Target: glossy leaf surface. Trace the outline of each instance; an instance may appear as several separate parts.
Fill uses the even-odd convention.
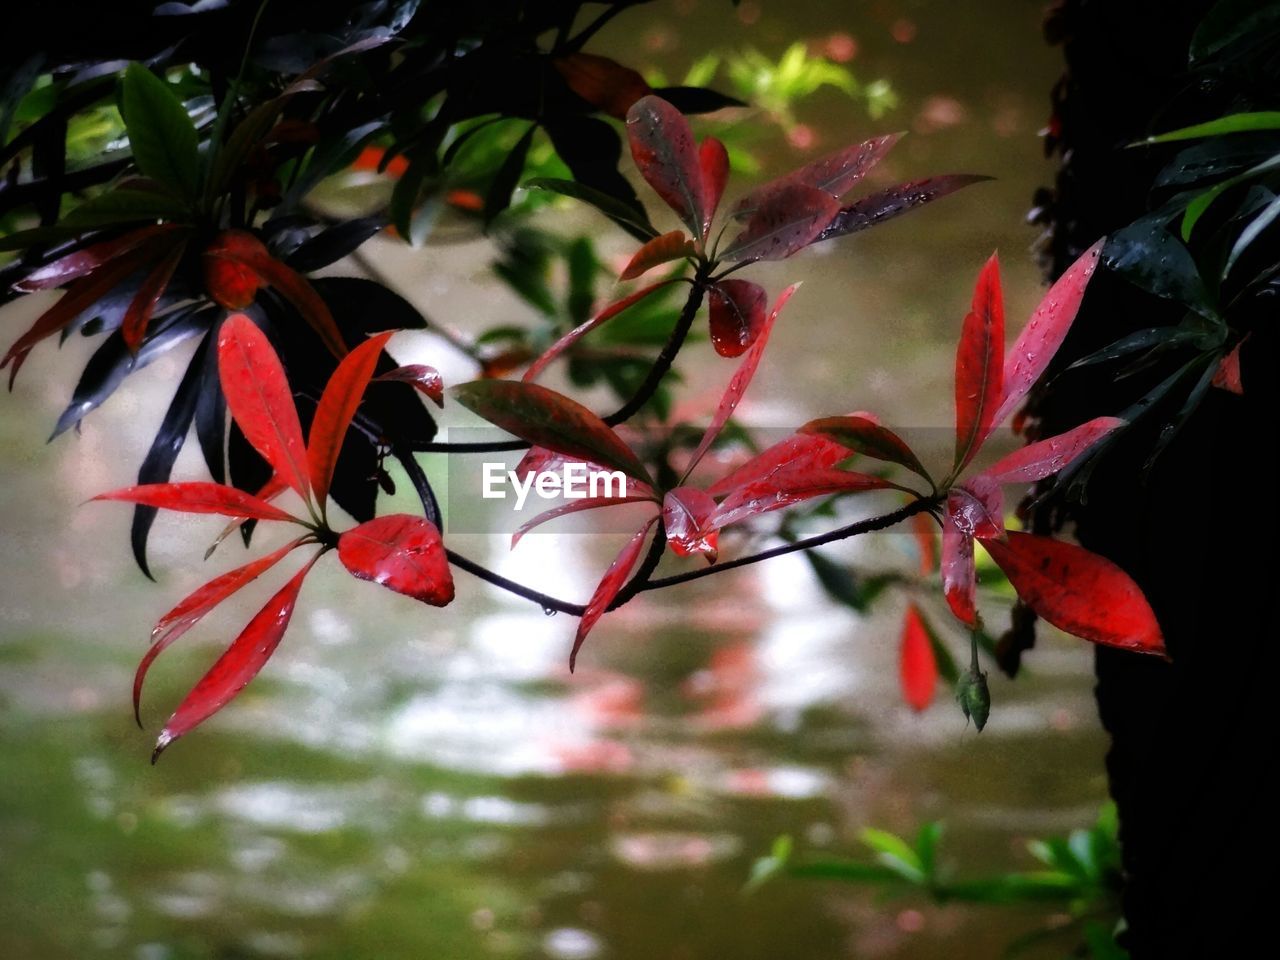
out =
[[[727,150],[721,141],[713,137],[708,137],[699,145],[699,163],[701,170],[703,188],[704,216],[703,237],[705,238],[713,220],[728,181],[730,166]]]
[[[718,533],[713,521],[717,508],[715,500],[707,493],[696,488],[683,486],[667,492],[664,498],[662,513],[667,542],[678,556],[704,555],[709,562],[715,563],[718,551]]]
[[[435,606],[446,606],[454,598],[454,586],[449,564],[438,529],[424,518],[406,514],[389,514],[366,522],[341,534],[338,543],[339,559],[353,576],[380,584],[394,591]]]
[[[803,184],[785,180],[760,197],[757,206],[742,230],[719,254],[721,259],[732,261],[776,260],[788,257],[815,241],[840,211],[840,203],[825,191]]]
[[[626,118],[627,130],[632,156],[641,175],[658,194],[680,217],[692,232],[702,234],[705,207],[702,175],[697,147],[687,120],[675,107],[658,97],[650,95],[639,99],[629,110]]]
[[[254,496],[233,487],[207,482],[182,482],[137,485],[101,494],[91,498],[96,501],[119,501],[137,503],[177,512],[215,514],[232,517],[274,521],[297,521],[292,515]]]
[[[708,290],[710,336],[716,352],[723,357],[738,357],[752,345],[764,327],[767,315],[767,294],[763,287],[753,282],[736,278],[729,278],[713,284]]]
[[[579,622],[569,660],[570,671],[575,670],[577,657],[588,635],[606,611],[626,582],[642,553],[650,530],[656,521],[656,517],[647,522],[625,545],[607,570],[587,604]]]
[[[1098,417],[1062,434],[1032,443],[1006,456],[978,476],[999,484],[1031,483],[1058,473],[1115,430],[1126,425],[1126,421],[1115,417]]]
[[[677,230],[662,235],[647,242],[637,251],[619,276],[624,281],[637,278],[655,266],[692,256],[696,253],[693,241],[683,231]]]
[[[965,318],[957,351],[955,369],[956,436],[955,467],[957,471],[965,466],[991,431],[997,409],[1002,400],[1003,387],[1004,311],[997,256],[993,255],[980,272],[974,292],[970,311]]]

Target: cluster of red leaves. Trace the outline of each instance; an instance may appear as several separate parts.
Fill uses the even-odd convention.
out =
[[[279,644],[289,624],[306,574],[324,552],[336,545],[339,559],[349,573],[437,607],[450,603],[454,594],[452,575],[438,529],[424,518],[400,514],[379,517],[336,535],[327,521],[328,493],[342,443],[391,333],[378,334],[346,353],[323,391],[306,442],[282,364],[267,339],[247,316],[236,313],[223,322],[218,337],[219,376],[229,410],[249,442],[273,468],[273,478],[257,496],[217,483],[193,482],[140,485],[102,494],[94,499],[124,501],[182,512],[217,514],[232,518],[232,528],[247,520],[293,523],[307,532],[269,554],[216,577],[187,596],[155,625],[151,646],[138,667],[134,684],[134,708],[137,715],[143,682],[155,658],[217,606],[299,548],[320,547],[255,616],[174,711],[159,735],[152,762],[167,746],[221,709],[260,671]],[[290,489],[303,500],[309,520],[289,513],[269,501]],[[439,376],[401,367],[398,378],[429,382],[438,397]]]

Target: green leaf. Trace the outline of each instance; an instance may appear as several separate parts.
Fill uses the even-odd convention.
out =
[[[876,852],[876,857],[879,862],[906,880],[913,883],[923,883],[926,879],[926,871],[919,855],[907,841],[890,832],[873,828],[864,828],[859,835],[862,842]]]
[[[1120,274],[1136,286],[1156,296],[1183,304],[1210,319],[1218,319],[1217,309],[1189,250],[1166,228],[1166,216],[1162,213],[1142,218],[1114,234],[1107,243],[1104,252],[1104,263],[1109,269]]]
[[[194,125],[181,101],[167,83],[141,64],[132,62],[126,70],[122,90],[123,115],[134,159],[141,172],[188,199],[195,199],[198,193],[199,165],[198,136]]]
[[[1188,242],[1197,222],[1208,210],[1218,197],[1231,188],[1249,180],[1280,168],[1280,153],[1249,169],[1214,186],[1195,197],[1188,205],[1183,217],[1181,227],[1181,235],[1184,242]]]
[[[657,236],[658,232],[649,221],[647,215],[637,202],[628,203],[579,182],[553,178],[532,178],[524,184],[526,189],[544,189],[588,203],[644,240]]]
[[[1256,239],[1264,231],[1280,216],[1280,195],[1269,202],[1263,210],[1254,216],[1237,238],[1226,261],[1222,273],[1224,280],[1239,258]]]
[[[1149,137],[1130,146],[1177,141],[1245,132],[1276,130],[1280,130],[1280,111],[1264,111],[1232,114],[1202,123],[1188,126]]]
[[[157,220],[182,221],[189,219],[190,213],[186,206],[170,195],[144,190],[123,188],[94,197],[72,210],[57,225],[20,231],[0,238],[0,251],[19,250],[42,244],[65,240],[96,229],[132,223]]]
[[[751,867],[749,877],[743,889],[743,894],[750,894],[774,878],[786,871],[793,849],[791,836],[783,835],[775,839],[769,855],[757,859]]]

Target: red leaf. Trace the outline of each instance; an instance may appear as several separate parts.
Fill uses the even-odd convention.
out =
[[[778,260],[788,257],[816,240],[840,210],[840,203],[825,191],[799,183],[784,180],[760,198],[759,205],[747,221],[745,227],[720,254],[721,259],[731,261]]]
[[[685,117],[673,106],[657,96],[649,95],[638,100],[626,113],[627,130],[632,156],[641,175],[658,194],[681,218],[692,232],[700,235],[703,231],[706,207],[702,174],[693,134]]]
[[[578,626],[569,662],[571,673],[575,669],[577,656],[588,634],[606,611],[623,586],[641,554],[648,534],[658,517],[654,517],[646,522],[642,528],[628,541],[607,570],[587,604]]]
[[[152,663],[160,654],[200,621],[211,610],[272,567],[291,551],[304,543],[307,538],[299,538],[266,555],[219,576],[195,590],[159,620],[152,633],[152,644],[138,666],[133,684],[133,702],[135,717],[140,726],[140,699],[143,683]]]
[[[712,520],[717,508],[715,500],[704,491],[691,487],[679,487],[666,493],[663,503],[663,518],[667,541],[678,556],[704,555],[710,564],[716,561],[718,549],[718,533]]]
[[[976,573],[974,555],[974,541],[971,534],[965,530],[957,514],[963,507],[963,501],[953,490],[948,497],[943,524],[941,569],[945,599],[953,613],[961,622],[971,627],[976,624]]]
[[[520,540],[530,531],[536,527],[565,515],[625,503],[654,501],[652,492],[640,494],[630,494],[620,497],[589,497],[572,500],[542,513],[521,525],[512,535],[511,548],[514,549]]]
[[[827,436],[849,451],[876,459],[900,464],[928,481],[930,476],[906,442],[891,430],[882,426],[872,417],[862,414],[853,414],[843,417],[829,417],[812,420],[800,428],[800,434]]]
[[[393,514],[375,518],[343,533],[338,542],[339,559],[353,576],[378,583],[394,591],[435,606],[446,606],[454,598],[454,585],[446,553],[437,528],[424,518],[403,514]]]
[[[922,576],[932,573],[938,561],[938,551],[936,534],[933,517],[927,513],[917,513],[911,518],[912,532],[915,538],[919,549],[920,559],[919,569]]]
[[[714,137],[708,137],[701,142],[699,150],[699,162],[703,187],[704,217],[702,236],[706,237],[726,186],[730,170],[728,153],[723,143]]]
[[[444,399],[444,386],[441,374],[433,367],[421,364],[412,364],[399,367],[373,378],[374,381],[387,382],[397,381],[410,383],[414,388],[428,397],[439,407],[443,407]]]
[[[1087,285],[1096,268],[1104,242],[1099,240],[1075,261],[1052,286],[1032,315],[1008,353],[1005,364],[1003,398],[992,421],[993,428],[999,426],[1014,409],[1042,374],[1063,342],[1076,316]]]
[[[266,337],[246,315],[236,314],[227,318],[219,328],[218,351],[220,381],[230,411],[248,441],[264,458],[274,471],[306,500],[309,493],[307,453],[295,404],[280,360]]]
[[[939,677],[939,670],[927,629],[919,610],[914,604],[909,604],[905,614],[900,653],[900,679],[903,696],[908,705],[918,712],[927,709],[934,697]]]
[[[131,231],[119,237],[91,245],[53,261],[35,270],[13,285],[15,290],[27,293],[59,287],[96,270],[143,243],[159,235],[171,232],[179,228],[178,224],[157,224]]]
[[[742,198],[736,206],[732,215],[736,218],[743,218],[751,214],[760,206],[762,198],[782,182],[798,183],[819,189],[837,199],[850,191],[889,151],[901,137],[901,132],[871,139],[859,144],[849,146],[755,189]]]
[[[819,435],[798,434],[774,444],[707,488],[707,492],[714,497],[724,496],[743,486],[763,480],[784,468],[797,467],[819,470],[832,468],[838,463],[850,457],[852,452],[827,436]]]
[[[1031,483],[1045,478],[1059,472],[1114,430],[1127,424],[1125,420],[1113,417],[1098,417],[1062,434],[1030,444],[1006,456],[974,479],[984,479],[996,484]]]
[[[750,483],[731,492],[720,504],[714,517],[714,525],[719,528],[817,497],[841,493],[853,493],[886,488],[898,488],[896,484],[868,474],[832,469],[816,469],[803,466],[787,466],[779,469],[763,479]]]
[[[820,235],[818,241],[845,235],[878,225],[972,184],[987,181],[993,178],[980,175],[947,175],[894,185],[871,194],[843,208]]]
[[[382,351],[395,331],[388,331],[370,338],[348,353],[338,365],[325,387],[317,406],[311,426],[307,448],[310,481],[317,502],[324,511],[333,474],[346,433],[370,380]]]
[[[793,284],[782,292],[756,338],[733,375],[723,395],[711,422],[691,460],[686,474],[690,472],[710,447],[738,405],[757,369],[777,317],[800,284]]]
[[[751,281],[732,278],[713,283],[709,291],[709,318],[711,339],[717,353],[725,357],[737,357],[747,350],[758,336],[766,321],[767,295],[763,287]]]
[[[971,310],[965,319],[957,351],[955,373],[956,433],[955,471],[959,471],[970,461],[991,431],[994,415],[1001,400],[1003,384],[1004,312],[997,255],[993,254],[980,272],[973,296]]]
[[[154,267],[145,279],[129,305],[122,320],[121,333],[126,346],[132,353],[136,353],[145,335],[147,327],[159,301],[168,286],[185,250],[185,242],[179,244]]]
[[[1165,655],[1163,636],[1152,610],[1138,585],[1114,563],[1080,547],[1046,537],[1010,532],[1007,541],[987,541],[984,546],[1009,579],[1019,597],[1043,619],[1071,634],[1093,642],[1142,653]]]
[[[205,287],[211,298],[219,305],[230,310],[241,310],[253,303],[264,282],[259,274],[238,261],[206,254],[203,258]]]
[[[579,52],[553,59],[552,64],[571,90],[588,103],[607,114],[621,120],[626,118],[627,112],[636,101],[650,93],[650,87],[638,72],[606,57]]]
[[[609,426],[591,411],[574,400],[534,383],[504,380],[473,381],[455,388],[455,397],[462,405],[492,423],[523,439],[567,456],[618,470],[650,483],[648,472],[636,456]]]
[[[152,756],[153,764],[168,746],[217,712],[231,700],[257,675],[276,649],[286,630],[292,616],[303,580],[323,551],[320,551],[258,612],[241,633],[189,693],[169,719],[159,736]]]
[[[600,325],[646,297],[677,281],[668,279],[643,288],[609,305],[598,314],[560,338],[530,366],[523,378],[527,382],[531,382],[537,378],[550,363],[580,339]]]
[[[1244,394],[1241,371],[1241,348],[1251,335],[1247,333],[1220,362],[1211,382],[1211,386],[1239,395]]]
[[[654,267],[672,261],[695,255],[696,251],[693,241],[682,231],[676,230],[654,238],[645,243],[634,255],[620,275],[621,281],[635,279]]]
[[[1004,538],[1005,530],[1003,519],[1003,499],[998,485],[982,478],[976,478],[966,485],[953,488],[949,493],[946,508],[946,519],[967,536],[983,539]]]
[[[301,522],[290,514],[254,496],[229,486],[208,482],[182,482],[138,485],[93,496],[93,501],[125,501],[180,512],[214,514],[232,517],[274,521]]]

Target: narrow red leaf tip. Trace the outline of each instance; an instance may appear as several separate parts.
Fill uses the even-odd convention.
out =
[[[829,437],[816,434],[797,434],[772,445],[709,486],[706,491],[714,497],[722,497],[742,487],[765,479],[781,469],[794,467],[812,470],[825,470],[848,458],[853,452]]]
[[[588,634],[604,614],[625,583],[640,557],[650,530],[658,518],[654,517],[647,521],[622,549],[605,573],[587,604],[578,626],[569,661],[570,673],[574,671],[578,654]]]
[[[718,555],[718,533],[713,522],[717,507],[715,500],[704,491],[691,487],[679,487],[668,492],[664,497],[662,514],[667,541],[678,556],[703,555],[709,563],[714,563]]]
[[[1062,434],[1032,443],[1006,456],[980,474],[975,480],[985,480],[995,484],[1031,483],[1058,473],[1115,430],[1126,425],[1126,420],[1114,417],[1098,417]]]
[[[1211,382],[1213,387],[1238,395],[1244,395],[1241,370],[1241,349],[1251,334],[1247,334],[1220,362]]]
[[[446,606],[454,597],[454,585],[448,560],[438,529],[424,518],[403,514],[392,514],[373,519],[343,533],[338,542],[339,560],[353,576],[380,584],[392,590],[434,606]]]
[[[979,274],[970,311],[965,318],[957,351],[955,373],[956,429],[955,471],[959,471],[970,461],[991,431],[996,411],[1001,402],[1003,389],[1004,312],[997,255],[993,254]]]
[[[152,633],[152,644],[142,659],[136,671],[133,687],[133,705],[136,720],[141,727],[140,710],[140,698],[145,678],[154,660],[166,649],[195,625],[216,606],[253,581],[281,560],[290,552],[305,542],[305,537],[289,543],[269,554],[221,575],[196,589],[158,621]]]
[[[742,230],[720,253],[721,259],[736,262],[785,259],[816,240],[840,212],[840,203],[829,194],[817,188],[790,181],[783,181],[759,199],[759,203]]]
[[[324,511],[332,478],[347,431],[369,383],[382,352],[394,331],[388,331],[377,335],[358,345],[343,358],[326,384],[313,417],[307,447],[309,475],[315,499]]]
[[[131,231],[119,237],[93,244],[51,262],[33,271],[12,285],[15,290],[24,293],[56,288],[91,273],[150,239],[180,229],[178,224],[157,224]]]
[[[406,382],[433,401],[439,408],[444,406],[444,385],[442,376],[436,368],[422,364],[411,364],[396,368],[373,378],[377,382]]]
[[[967,536],[982,539],[1004,538],[1005,532],[1003,517],[1003,499],[998,485],[982,478],[976,478],[965,485],[955,487],[949,492],[946,508],[947,520]]]
[[[136,353],[144,338],[148,326],[160,299],[163,295],[183,255],[185,244],[179,244],[150,271],[127,308],[121,323],[121,334],[127,348],[132,353]]]
[[[584,336],[608,320],[619,314],[631,306],[676,281],[669,279],[648,286],[608,305],[599,313],[560,338],[531,365],[524,375],[523,380],[529,382],[535,381],[548,365]]]
[[[695,255],[696,249],[693,241],[682,230],[676,230],[651,239],[638,250],[621,273],[619,279],[624,281],[634,279],[656,266],[676,260]]]
[[[1105,242],[1105,238],[1099,240],[1079,257],[1052,286],[1018,336],[1005,361],[1003,398],[992,421],[992,427],[998,427],[1011,414],[1042,374],[1062,344],[1077,314],[1088,283],[1095,271]]]
[[[714,283],[709,290],[709,324],[711,340],[717,353],[724,357],[737,357],[747,350],[759,335],[765,324],[767,313],[767,294],[763,287],[754,282],[733,278]]]
[[[625,495],[620,497],[588,497],[568,502],[539,514],[523,524],[513,533],[510,546],[513,550],[523,537],[536,527],[565,515],[626,503],[653,502],[654,498],[651,492]]]
[[[1116,564],[1083,548],[1046,537],[1010,532],[1006,541],[984,542],[987,552],[1006,574],[1019,597],[1043,619],[1068,633],[1093,642],[1136,652],[1165,656],[1164,639],[1155,615],[1138,585]]]
[[[691,472],[719,434],[736,408],[751,381],[758,367],[773,327],[781,311],[801,284],[797,283],[786,288],[778,298],[763,326],[732,377],[723,395],[711,422],[690,460],[690,465],[686,473]]]
[[[741,522],[756,516],[818,497],[843,493],[854,493],[891,488],[902,489],[889,481],[867,474],[834,469],[813,469],[789,465],[776,470],[764,478],[747,484],[729,493],[721,503],[712,519],[713,525],[718,528]]]
[[[948,496],[943,520],[941,566],[944,596],[953,614],[964,624],[971,627],[977,622],[976,596],[976,571],[974,553],[974,540],[970,532],[966,531],[964,522],[960,515],[964,505],[961,499],[954,491]]]
[[[703,187],[704,213],[702,237],[705,241],[726,187],[730,171],[730,165],[728,153],[723,143],[714,137],[708,137],[701,142],[699,149],[699,162]]]
[[[236,639],[187,695],[166,723],[157,740],[152,756],[153,765],[168,746],[216,713],[229,702],[258,674],[277,648],[290,622],[303,581],[322,551],[306,564],[254,617]]]
[[[648,95],[635,102],[627,113],[626,122],[630,149],[637,168],[645,180],[694,233],[701,235],[705,219],[704,187],[698,152],[688,121],[675,107],[657,96]]]
[[[254,496],[229,486],[208,482],[182,482],[139,485],[100,494],[90,499],[97,501],[122,501],[187,513],[215,514],[229,517],[276,521],[300,522],[296,517]]]
[[[299,419],[290,388],[279,358],[266,337],[245,314],[234,314],[226,319],[219,329],[218,354],[220,382],[230,411],[248,441],[263,457],[276,473],[307,501],[310,492],[308,459]]]
[[[914,604],[909,604],[905,612],[900,651],[900,681],[903,697],[907,704],[918,712],[925,710],[934,699],[939,676],[939,670],[926,627],[920,612]]]

